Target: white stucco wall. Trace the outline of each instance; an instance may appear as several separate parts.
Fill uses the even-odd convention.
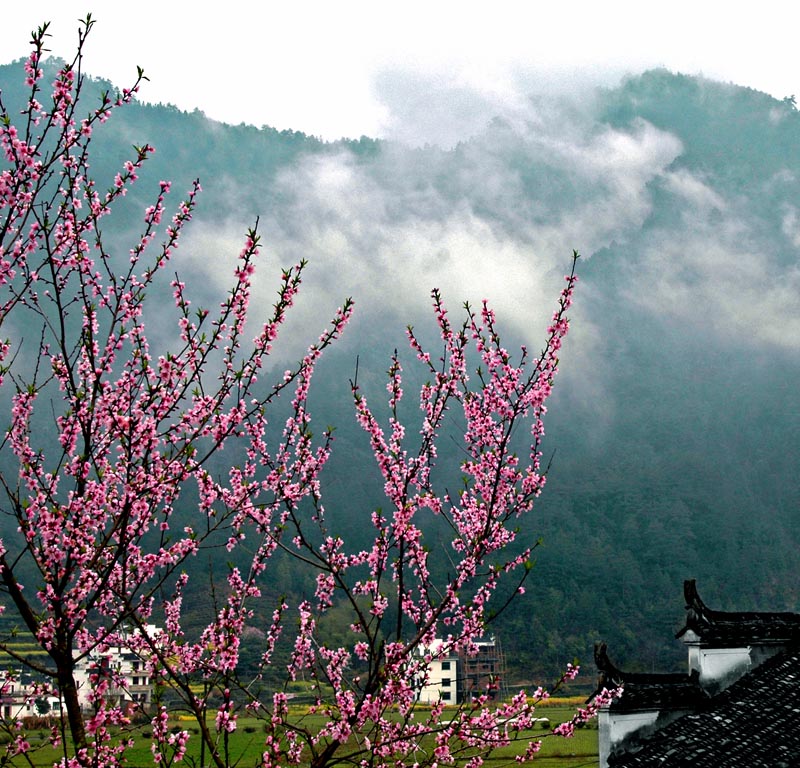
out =
[[[428,675],[427,684],[421,687],[417,696],[417,700],[422,703],[434,704],[442,700],[446,703],[457,704],[458,659],[452,658],[431,660],[428,666]]]
[[[699,682],[704,688],[715,693],[722,690],[751,669],[751,647],[729,648],[704,648],[697,646],[689,646],[689,672],[697,670],[699,674]]]
[[[659,710],[643,710],[621,714],[617,713],[612,713],[607,709],[601,709],[598,715],[599,747],[600,768],[607,768],[609,756],[615,747],[628,737],[642,730],[652,728],[659,716]]]

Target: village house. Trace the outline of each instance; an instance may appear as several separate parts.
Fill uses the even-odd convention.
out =
[[[783,612],[727,612],[710,609],[699,596],[694,579],[684,583],[687,615],[685,625],[676,636],[688,647],[688,670],[686,674],[649,674],[624,672],[610,661],[605,644],[598,645],[594,654],[600,674],[598,690],[622,687],[623,694],[599,712],[600,768],[626,768],[683,766],[741,768],[786,768],[800,764],[800,614]]]
[[[441,701],[447,704],[458,704],[458,678],[460,665],[458,656],[446,648],[444,641],[437,638],[429,647],[420,650],[423,655],[430,655],[430,660],[427,664],[427,675],[417,691],[417,700],[424,704],[433,704]]]
[[[113,647],[101,654],[95,653],[77,664],[74,673],[81,706],[88,710],[91,706],[89,699],[89,676],[99,669],[113,670],[121,684],[111,688],[107,697],[110,704],[124,706],[128,703],[147,712],[152,703],[153,688],[145,659],[122,645]],[[26,717],[59,714],[62,706],[58,696],[37,696],[34,679],[27,673],[0,672],[0,715],[7,720],[16,720]],[[146,630],[153,637],[161,630],[154,625],[148,625]]]
[[[492,636],[476,641],[477,653],[473,655],[457,654],[448,647],[442,639],[436,639],[430,646],[419,649],[422,655],[430,658],[427,667],[426,679],[421,681],[417,694],[417,700],[421,703],[431,704],[441,701],[447,704],[459,704],[480,695],[487,695],[492,699],[501,697],[505,690],[505,661],[499,641]]]
[[[34,694],[33,682],[29,675],[15,675],[6,671],[0,673],[0,716],[4,720],[13,721],[28,717],[42,716],[49,714],[58,714],[61,709],[61,703],[58,697],[54,696],[41,697]]]
[[[110,704],[124,706],[127,702],[147,712],[152,702],[153,689],[145,660],[140,656],[123,646],[118,646],[101,655],[93,655],[76,667],[75,677],[82,708],[89,708],[89,676],[99,668],[113,670],[121,684],[111,687],[106,698]]]

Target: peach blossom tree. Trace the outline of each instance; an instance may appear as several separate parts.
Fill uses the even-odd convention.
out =
[[[318,361],[346,328],[354,307],[348,298],[294,366],[275,376],[270,355],[301,287],[305,262],[284,269],[269,316],[256,318],[249,302],[260,240],[256,227],[246,234],[225,299],[213,310],[195,309],[179,276],[167,277],[169,263],[197,206],[200,185],[196,181],[183,201],[168,210],[169,181],[160,181],[140,219],[140,235],[126,249],[103,236],[103,223],[122,203],[154,148],[138,146],[112,179],[95,179],[90,166],[93,135],[117,110],[132,102],[144,78],[141,70],[131,88],[103,95],[85,111],[84,47],[94,21],[88,16],[81,28],[75,57],[45,86],[43,72],[47,24],[35,31],[24,71],[28,100],[20,113],[10,114],[0,95],[0,325],[0,387],[10,412],[0,444],[4,512],[14,521],[0,542],[0,583],[5,611],[40,652],[26,655],[11,641],[1,646],[10,662],[2,682],[5,701],[53,699],[59,703],[48,742],[64,766],[123,766],[133,742],[133,722],[146,714],[151,724],[153,762],[164,766],[192,758],[192,738],[200,742],[201,762],[230,767],[242,759],[232,737],[242,716],[261,718],[259,765],[428,765],[466,762],[476,767],[492,749],[524,737],[544,690],[497,704],[482,692],[452,710],[417,705],[435,653],[473,655],[487,627],[488,606],[503,580],[522,591],[532,549],[515,547],[517,518],[530,512],[546,481],[540,464],[545,404],[551,392],[576,278],[573,261],[539,355],[522,348],[516,357],[502,346],[493,313],[487,303],[453,323],[437,290],[431,295],[441,350],[432,355],[409,328],[410,361],[427,373],[418,397],[419,425],[411,431],[399,412],[404,393],[401,355],[392,355],[387,384],[387,411],[376,412],[355,380],[351,385],[355,413],[383,478],[384,508],[362,511],[372,545],[356,550],[327,525],[320,476],[333,449],[332,432],[312,433],[307,397]],[[263,632],[259,675],[275,668],[278,644],[290,648],[281,675],[310,682],[315,701],[306,712],[291,711],[286,687],[258,685],[241,675],[240,642],[279,553],[308,572],[313,588],[305,600],[278,599]],[[217,612],[201,631],[187,631],[185,598],[193,559],[208,547],[231,557]],[[456,494],[438,486],[436,470],[444,418],[457,412],[463,424],[462,486]],[[193,730],[171,727],[165,696],[146,707],[129,694],[130,678],[111,652],[118,648],[141,663],[142,675],[194,720]],[[160,286],[172,292],[174,328],[170,350],[155,350],[147,339],[147,298]],[[432,546],[424,531],[430,518],[447,526],[450,573],[445,581],[431,575]],[[330,645],[319,634],[319,623],[335,605],[350,612],[349,641]],[[20,719],[11,721],[7,757],[30,755],[34,748]],[[242,459],[222,473],[213,468],[227,445]],[[524,427],[529,435],[525,454],[514,453],[514,438]],[[519,751],[525,760],[539,749],[534,740]],[[269,430],[280,413],[280,430]]]

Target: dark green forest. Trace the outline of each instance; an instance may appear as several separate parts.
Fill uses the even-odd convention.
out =
[[[545,459],[550,465],[548,484],[532,516],[521,522],[523,541],[542,540],[526,589],[491,627],[504,646],[511,680],[548,683],[575,656],[593,681],[592,647],[605,640],[614,659],[628,669],[682,670],[686,655],[674,637],[683,620],[682,580],[694,577],[707,604],[722,610],[798,610],[797,564],[800,539],[800,410],[796,386],[800,367],[800,118],[791,99],[780,101],[750,89],[655,69],[579,101],[531,95],[528,121],[511,121],[501,115],[453,148],[413,147],[371,138],[327,142],[296,132],[221,123],[165,105],[136,104],[117,112],[95,141],[94,173],[108,185],[134,145],[150,142],[157,150],[120,217],[109,220],[103,235],[124,254],[160,179],[172,179],[174,203],[197,176],[205,190],[188,240],[180,246],[174,267],[194,291],[198,305],[218,301],[241,240],[258,217],[265,244],[263,302],[271,301],[270,274],[304,257],[310,261],[309,279],[282,353],[289,359],[316,336],[335,308],[351,293],[356,301],[356,321],[326,361],[313,391],[317,424],[336,426],[336,448],[324,478],[325,509],[353,549],[364,544],[370,512],[382,504],[380,480],[366,439],[354,422],[348,384],[358,360],[359,382],[374,402],[381,396],[390,352],[404,347],[404,328],[411,323],[435,346],[428,294],[440,279],[452,312],[485,290],[496,309],[509,346],[539,346],[573,247],[582,253],[573,324],[546,424]],[[277,561],[261,609],[265,617],[278,593],[303,594],[309,586],[288,561]],[[23,99],[21,64],[0,67],[0,87],[7,105]],[[458,482],[458,422],[439,462],[442,478]],[[209,554],[197,558],[198,592],[207,593],[205,573],[225,564]],[[151,333],[161,333],[164,303],[154,296]],[[259,615],[245,640],[246,654],[256,654]],[[422,383],[407,352],[407,392]],[[198,623],[213,602],[196,600]],[[340,632],[335,611],[324,631]],[[113,85],[93,81],[98,91]]]

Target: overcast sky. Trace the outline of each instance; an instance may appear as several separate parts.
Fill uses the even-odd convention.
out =
[[[796,40],[800,11],[787,4],[768,0],[755,4],[673,0],[670,4],[623,0],[564,2],[497,0],[492,2],[396,0],[275,2],[228,0],[223,3],[140,0],[136,2],[40,0],[4,6],[0,28],[0,60],[5,63],[28,53],[29,31],[43,20],[52,20],[52,51],[65,56],[73,49],[78,18],[90,10],[98,21],[87,54],[87,69],[123,86],[141,65],[150,79],[142,94],[143,100],[172,103],[186,110],[201,109],[210,117],[227,122],[290,128],[326,138],[391,135],[397,128],[398,100],[413,96],[415,81],[422,92],[434,87],[469,90],[492,102],[512,98],[522,89],[573,89],[577,84],[616,83],[623,74],[657,66],[750,86],[781,98],[800,91],[800,57]],[[403,87],[397,87],[397,73],[403,73]]]

